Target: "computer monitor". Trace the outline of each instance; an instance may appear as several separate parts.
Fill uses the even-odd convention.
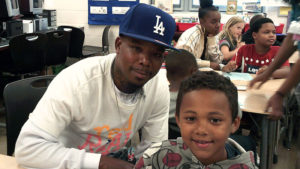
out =
[[[20,10],[21,13],[25,15],[28,14],[42,14],[43,12],[43,6],[44,0],[19,0]]]
[[[0,14],[0,19],[5,19],[15,16],[20,15],[19,4],[18,5],[18,0],[0,0],[0,9],[1,7]]]

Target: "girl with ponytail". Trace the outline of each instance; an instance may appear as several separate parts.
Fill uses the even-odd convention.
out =
[[[179,39],[176,47],[180,49],[184,49],[192,53],[196,57],[197,61],[199,67],[209,67],[216,70],[220,70],[224,65],[220,65],[223,59],[223,57],[219,49],[217,42],[216,36],[219,32],[221,15],[217,7],[213,6],[213,0],[200,0],[200,7],[198,11],[199,24],[198,24],[184,32]]]

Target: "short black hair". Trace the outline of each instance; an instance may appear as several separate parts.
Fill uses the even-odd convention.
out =
[[[215,90],[219,91],[224,93],[228,100],[229,104],[232,114],[232,122],[237,116],[239,108],[238,101],[238,96],[237,89],[233,83],[227,78],[213,71],[198,71],[185,80],[182,81],[180,87],[177,98],[176,105],[176,116],[179,117],[179,114],[182,101],[184,95],[189,92],[196,90],[206,89]]]
[[[250,20],[249,24],[250,28],[252,27],[254,22],[262,18],[264,18],[266,17],[260,14],[253,16]]]
[[[262,26],[262,25],[266,23],[270,23],[274,24],[274,22],[269,18],[261,18],[259,19],[252,24],[254,25],[250,28],[252,32],[256,32],[257,33]]]
[[[204,18],[209,11],[218,11],[218,8],[213,5],[213,0],[200,0],[200,6],[198,10],[198,18],[201,19],[199,18]]]
[[[191,74],[190,70],[194,68],[196,69],[198,68],[195,56],[191,53],[186,50],[182,49],[179,50],[181,51],[170,51],[165,57],[165,61],[167,73],[168,80],[170,77],[173,81],[179,78],[181,79]]]

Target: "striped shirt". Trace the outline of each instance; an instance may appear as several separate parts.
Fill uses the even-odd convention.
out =
[[[207,37],[207,41],[205,55],[205,59],[203,60],[202,61],[201,56],[204,50],[204,40],[205,42],[204,32],[199,24],[196,25],[183,32],[178,41],[175,48],[184,49],[190,52],[196,57],[197,61],[199,67],[208,67],[210,66],[210,62],[215,62],[219,64],[223,61],[223,56],[220,51],[218,45],[216,36],[211,37]]]

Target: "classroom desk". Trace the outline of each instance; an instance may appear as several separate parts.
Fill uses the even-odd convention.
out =
[[[238,100],[242,110],[243,111],[251,113],[255,113],[263,115],[262,122],[262,135],[260,151],[260,169],[271,169],[273,164],[273,157],[275,145],[276,135],[276,131],[277,121],[273,121],[268,119],[268,112],[265,112],[265,108],[269,98],[270,98],[281,85],[285,79],[272,79],[263,84],[260,89],[249,89],[245,91],[238,91]],[[243,85],[241,86],[248,85],[249,81],[245,81],[231,80],[236,86]]]
[[[15,157],[8,156],[6,155],[0,154],[0,169],[25,169],[21,167],[17,164]]]
[[[9,45],[9,41],[7,40],[1,40],[0,43],[0,51],[8,49]]]
[[[295,64],[296,62],[299,58],[299,51],[295,51],[291,57],[289,59],[289,63],[291,64]]]

